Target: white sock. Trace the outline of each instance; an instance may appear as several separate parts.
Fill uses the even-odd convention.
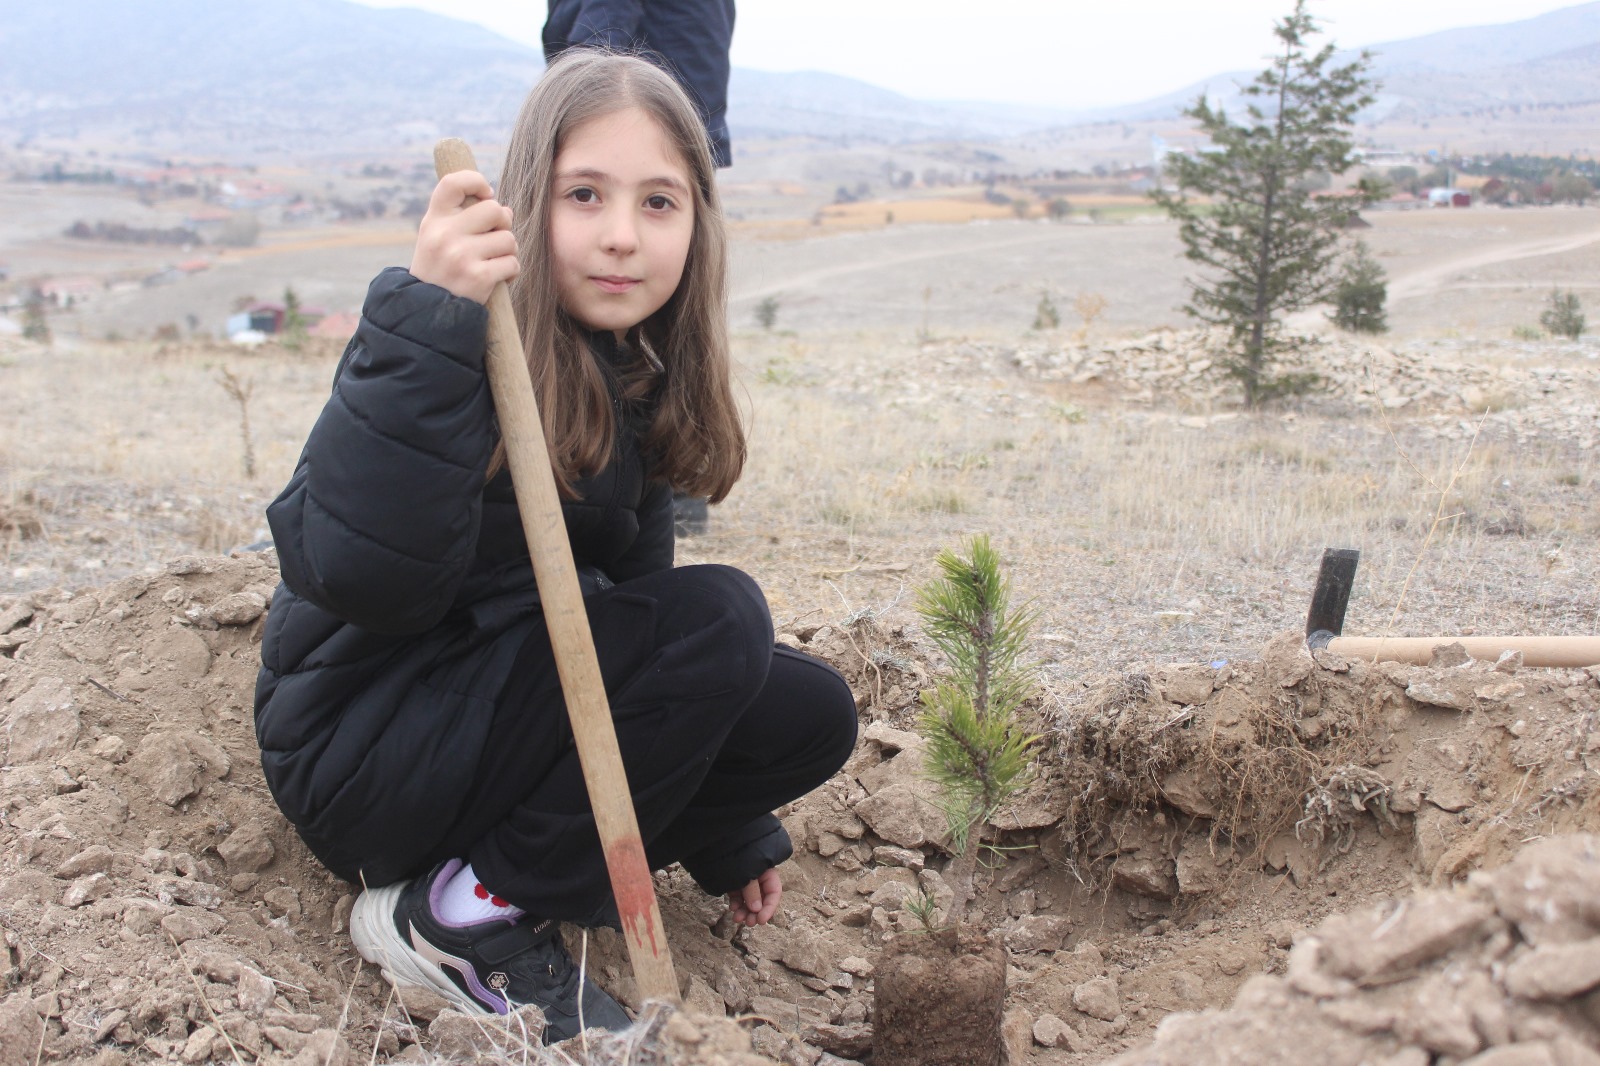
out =
[[[466,863],[444,884],[437,901],[437,917],[446,924],[460,926],[492,920],[514,921],[526,912],[496,896],[478,881],[471,865]]]

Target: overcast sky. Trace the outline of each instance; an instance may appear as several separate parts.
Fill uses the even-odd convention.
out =
[[[1271,26],[1291,9],[1292,0],[1149,0],[1078,3],[1061,0],[740,0],[731,55],[736,66],[769,71],[817,70],[849,76],[920,99],[1006,101],[1072,108],[1132,102],[1167,93],[1219,72],[1259,68],[1272,46]],[[1339,46],[1365,46],[1457,27],[1495,24],[1572,6],[1571,1],[1506,0],[1322,0],[1311,5],[1312,13]],[[477,22],[515,40],[537,44],[545,10],[543,0],[357,0],[375,7],[418,7]]]

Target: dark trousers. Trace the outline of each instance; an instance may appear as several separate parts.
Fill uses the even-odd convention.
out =
[[[771,811],[825,782],[842,765],[855,743],[855,702],[841,675],[821,661],[773,643],[770,617],[761,591],[747,575],[723,565],[670,568],[588,596],[588,615],[646,851],[653,869],[680,861],[707,891],[718,894],[740,887],[790,854],[788,839]],[[589,921],[611,900],[609,882],[546,631],[541,627],[527,639],[497,706],[476,786],[449,840],[461,843],[483,884],[536,916]]]
[[[547,63],[569,47],[600,46],[619,51],[637,51],[674,75],[698,107],[708,133],[717,167],[731,166],[731,148],[726,116],[730,68],[729,53],[735,18],[735,0],[548,0],[548,17],[541,34]]]

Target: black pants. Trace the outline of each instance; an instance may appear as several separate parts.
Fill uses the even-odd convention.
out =
[[[589,619],[647,855],[653,869],[681,861],[704,889],[717,895],[741,886],[790,855],[788,838],[771,811],[820,785],[841,767],[855,743],[855,700],[838,671],[820,661],[774,643],[765,599],[751,578],[727,566],[676,567],[618,585],[586,598]],[[494,892],[540,917],[588,921],[611,900],[610,886],[546,630],[541,627],[528,638],[498,703],[477,784],[449,840],[461,843],[480,880]]]
[[[717,167],[731,166],[731,147],[726,115],[730,68],[729,53],[735,18],[735,0],[548,0],[548,17],[541,34],[547,63],[569,47],[600,46],[623,52],[636,50],[674,75],[696,104],[706,127]]]

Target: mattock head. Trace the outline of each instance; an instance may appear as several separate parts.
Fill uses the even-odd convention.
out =
[[[1324,648],[1335,637],[1340,635],[1360,555],[1359,549],[1325,549],[1306,624],[1307,644],[1314,649]]]

